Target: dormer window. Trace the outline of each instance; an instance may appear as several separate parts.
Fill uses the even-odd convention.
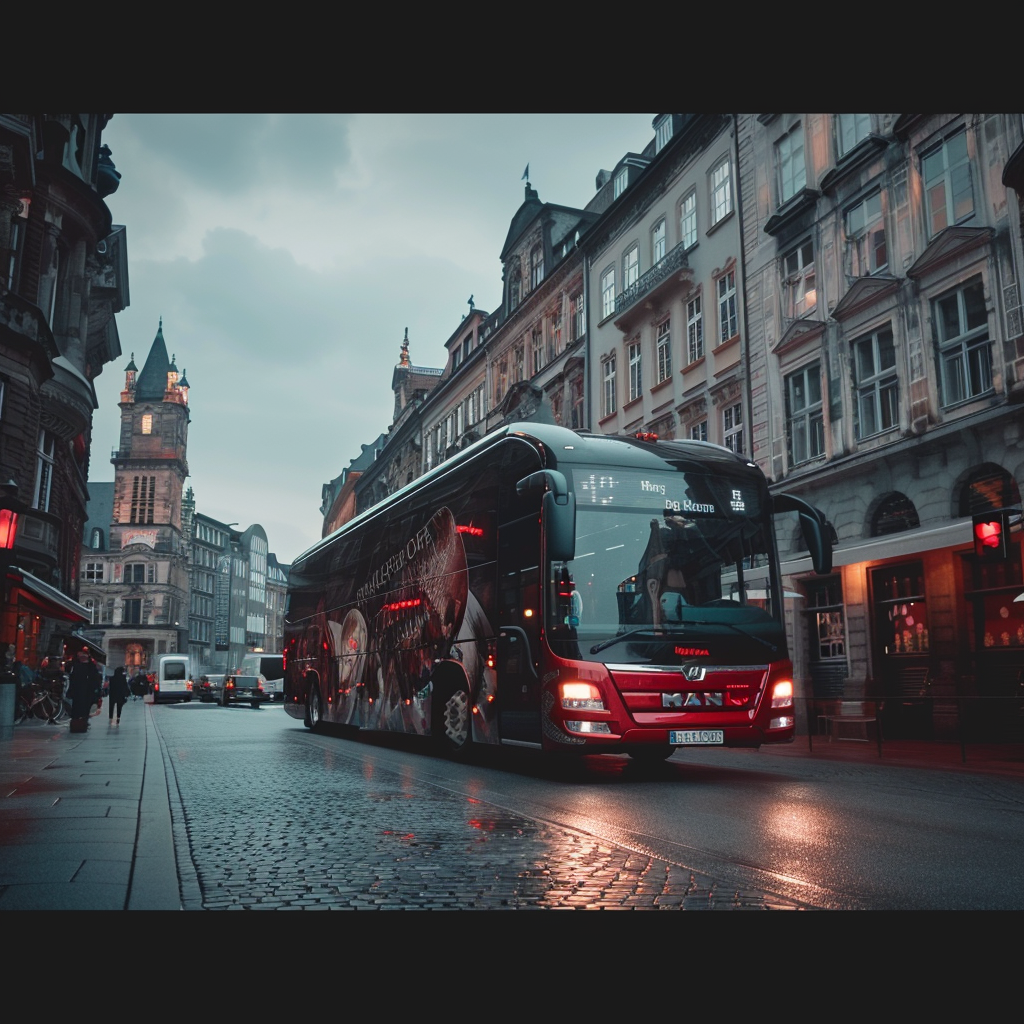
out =
[[[672,115],[665,115],[657,125],[655,141],[656,153],[661,151],[671,138],[673,133]]]
[[[540,284],[544,277],[544,261],[543,250],[541,246],[535,246],[531,253],[531,289],[535,289]]]
[[[628,167],[623,167],[615,176],[613,188],[614,192],[614,198],[618,198],[626,189],[628,182]]]

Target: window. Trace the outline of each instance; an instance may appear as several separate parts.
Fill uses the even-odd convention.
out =
[[[571,421],[569,425],[571,429],[582,429],[584,425],[584,379],[581,375],[570,380]]]
[[[839,114],[836,132],[837,149],[840,159],[846,155],[871,133],[871,118],[869,114]]]
[[[783,261],[783,280],[784,312],[787,317],[795,319],[814,309],[816,304],[816,284],[812,242],[807,241],[787,254]]]
[[[642,395],[642,367],[641,344],[638,340],[627,345],[629,373],[629,401],[633,401]]]
[[[847,244],[850,261],[850,272],[853,277],[867,276],[887,268],[887,248],[880,192],[876,192],[848,210],[846,214],[846,228]]]
[[[531,289],[537,288],[544,278],[544,258],[542,246],[535,246],[531,253]]]
[[[872,518],[870,536],[874,537],[887,535],[920,527],[920,518],[912,501],[900,492],[894,492],[882,501]]]
[[[855,429],[857,438],[861,439],[898,426],[898,385],[892,328],[887,327],[852,343],[856,394],[856,414]]]
[[[688,248],[697,242],[697,223],[696,192],[692,191],[684,198],[680,206],[680,236],[684,248]]]
[[[658,378],[659,383],[668,379],[672,373],[670,320],[667,320],[657,326],[657,339],[656,343]]]
[[[943,141],[940,146],[924,156],[922,162],[922,174],[925,193],[929,238],[949,225],[962,223],[973,217],[974,207],[970,165],[965,131],[961,131],[955,135]]]
[[[779,199],[780,205],[789,200],[806,185],[806,173],[804,157],[803,127],[799,125],[776,143],[776,155],[779,179]]]
[[[707,441],[708,437],[707,420],[705,419],[698,423],[691,426],[690,431],[690,440]]]
[[[155,476],[146,477],[135,476],[133,480],[129,523],[153,523],[155,508]]]
[[[723,445],[737,454],[743,454],[744,450],[742,426],[742,403],[737,404],[727,407],[723,410]]]
[[[543,343],[543,334],[541,330],[533,330],[531,338],[531,347],[533,370],[534,374],[538,373],[543,367],[545,363]]]
[[[655,141],[656,153],[660,152],[672,137],[673,131],[673,121],[671,115],[667,115],[657,124]]]
[[[950,406],[984,394],[992,388],[991,365],[991,350],[982,279],[979,277],[935,302],[934,321],[941,371],[942,405]]]
[[[639,277],[639,256],[638,245],[633,245],[625,254],[623,258],[623,292],[628,291],[631,287],[635,285]]]
[[[738,330],[737,322],[735,272],[731,271],[717,280],[720,327],[720,341],[724,342],[736,335]]]
[[[664,258],[666,250],[666,222],[662,218],[655,227],[652,232],[652,265],[655,265]]]
[[[618,198],[627,187],[628,179],[628,167],[622,167],[615,177],[613,188],[613,198]]]
[[[91,624],[95,624],[97,620],[96,613],[95,602],[93,598],[89,597],[82,600],[83,607],[86,609],[88,616],[88,620]]]
[[[616,360],[614,354],[602,362],[603,375],[603,415],[607,416],[616,412]]]
[[[138,625],[142,623],[142,599],[127,599],[123,603],[122,623]]]
[[[824,454],[824,433],[822,400],[819,364],[816,362],[786,378],[787,439],[791,461],[795,466]]]
[[[841,577],[837,575],[826,579],[812,579],[807,581],[807,612],[813,617],[811,657],[815,663],[831,659],[845,659],[845,627]]]
[[[142,563],[126,563],[123,570],[122,581],[126,583],[140,584],[144,582],[156,582],[155,571],[155,565]]]
[[[103,582],[103,563],[87,562],[84,567],[83,576],[83,582],[92,583]]]
[[[615,311],[615,271],[613,267],[606,270],[601,281],[602,305],[602,319],[610,316]]]
[[[586,315],[582,291],[571,299],[573,330],[573,341],[579,340],[586,333]]]
[[[552,315],[550,321],[548,351],[547,358],[549,362],[562,352],[563,348],[562,316],[559,312]]]
[[[37,467],[34,494],[34,508],[44,512],[49,511],[55,456],[55,443],[54,436],[45,430],[40,430],[38,436],[37,459]]]
[[[688,360],[691,364],[704,356],[704,346],[702,324],[701,297],[698,295],[687,303],[687,334]]]
[[[727,157],[713,170],[711,178],[712,207],[712,225],[717,224],[732,211],[730,172],[730,162]]]
[[[142,416],[141,431],[143,435],[148,435],[152,433],[152,429],[153,417],[151,413],[147,413]]]
[[[518,307],[521,300],[521,284],[522,280],[520,263],[518,257],[510,263],[508,276],[509,286],[508,290],[510,311]]]

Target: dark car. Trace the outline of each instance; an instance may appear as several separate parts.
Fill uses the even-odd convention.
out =
[[[206,703],[219,701],[224,674],[202,674],[193,687],[193,695],[198,698],[200,702]]]
[[[249,703],[251,707],[258,708],[264,703],[272,699],[270,694],[264,690],[264,681],[262,676],[236,675],[227,675],[223,679],[220,689],[219,698],[219,703],[226,707],[233,703]]]

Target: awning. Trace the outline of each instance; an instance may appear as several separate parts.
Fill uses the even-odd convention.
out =
[[[107,655],[103,648],[87,638],[75,633],[65,634],[65,639],[72,654],[84,647],[88,648],[93,658],[102,664],[106,664]]]
[[[82,623],[90,621],[90,614],[86,608],[57,589],[18,567],[11,567],[8,572],[8,585],[10,589],[10,602],[25,604],[41,615],[74,623]]]
[[[904,557],[936,549],[968,545],[972,543],[972,522],[969,517],[938,526],[904,531],[835,548],[833,554],[833,567],[866,562],[871,562],[900,557]],[[781,568],[784,575],[813,572],[812,560],[808,557],[783,562]]]

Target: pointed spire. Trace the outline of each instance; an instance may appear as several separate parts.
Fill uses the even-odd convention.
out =
[[[134,353],[132,351],[129,364],[125,368],[126,372],[137,372],[138,369],[134,361]]]
[[[161,316],[158,329],[142,371],[138,376],[135,383],[135,400],[140,401],[161,401],[166,391],[170,364],[162,331],[162,318]]]
[[[405,336],[401,346],[400,366],[405,367],[410,367],[408,329],[406,326],[405,331]]]

